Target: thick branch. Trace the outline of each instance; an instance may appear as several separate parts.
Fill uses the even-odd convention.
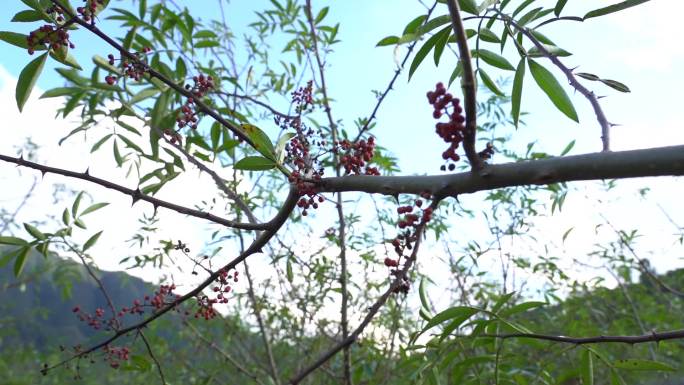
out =
[[[475,146],[477,126],[477,110],[476,93],[477,89],[474,71],[473,70],[471,56],[467,41],[467,37],[460,13],[460,6],[457,0],[448,0],[447,3],[452,21],[452,27],[458,44],[460,60],[463,68],[463,75],[462,86],[464,94],[464,102],[466,121],[463,144],[464,150],[473,170],[479,170],[483,167],[483,163],[476,150]]]
[[[131,197],[134,203],[140,200],[148,202],[152,204],[156,207],[163,207],[187,215],[208,220],[215,223],[234,228],[246,230],[262,230],[267,229],[273,225],[269,222],[264,224],[242,223],[222,218],[209,213],[179,205],[143,194],[139,189],[131,189],[114,183],[107,180],[91,176],[88,171],[81,173],[43,165],[19,158],[12,157],[0,154],[0,160],[41,171],[43,174],[48,173],[56,174],[87,181],[119,192],[127,195]]]
[[[413,194],[429,192],[436,196],[442,197],[507,187],[537,184],[546,184],[562,182],[661,176],[675,176],[684,175],[684,145],[616,152],[604,152],[495,165],[489,165],[478,173],[470,172],[446,175],[414,176],[349,176],[341,178],[324,178],[320,183],[320,192],[352,191],[393,195],[402,193]]]

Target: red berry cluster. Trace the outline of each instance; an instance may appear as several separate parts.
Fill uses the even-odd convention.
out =
[[[193,97],[187,99],[185,103],[181,108],[181,115],[176,118],[179,129],[187,126],[193,129],[197,129],[198,121],[196,114],[196,112],[193,107],[195,98],[200,99],[209,91],[215,88],[212,76],[209,76],[200,75],[193,77],[194,85],[186,84],[184,88],[193,94]]]
[[[175,283],[170,285],[161,285],[159,290],[155,291],[153,296],[145,295],[142,301],[138,299],[134,300],[131,306],[121,308],[117,315],[120,318],[128,314],[134,315],[135,314],[141,315],[145,313],[145,308],[151,308],[153,312],[156,312],[166,305],[173,303],[181,296],[173,292],[176,288]]]
[[[127,315],[141,315],[145,313],[146,308],[150,308],[154,313],[169,304],[174,303],[180,296],[172,292],[176,289],[175,283],[170,285],[161,285],[159,290],[155,291],[153,296],[145,295],[143,300],[135,299],[131,306],[121,308],[118,312],[115,317],[105,320],[105,310],[98,307],[92,315],[81,310],[79,306],[73,307],[72,312],[76,314],[80,321],[85,322],[95,330],[99,330],[104,326],[106,330],[117,330],[121,324],[122,318]]]
[[[305,87],[300,87],[291,93],[292,99],[292,103],[295,104],[295,110],[298,115],[300,115],[311,107],[313,107],[313,81],[310,79]]]
[[[66,29],[60,26],[56,28],[50,24],[46,24],[35,30],[30,32],[27,38],[28,54],[33,55],[37,47],[47,44],[49,49],[55,51],[60,49],[63,47],[75,48],[75,46],[69,39],[69,34]]]
[[[193,318],[203,318],[206,320],[214,319],[218,314],[214,307],[215,304],[225,304],[229,302],[227,296],[231,289],[229,282],[230,279],[235,283],[239,282],[237,270],[231,274],[225,269],[221,271],[221,272],[212,290],[216,297],[212,298],[204,294],[199,294],[196,298],[198,307]]]
[[[369,175],[380,175],[379,170],[375,167],[368,166],[375,152],[375,141],[374,137],[369,137],[367,141],[363,140],[353,143],[346,139],[335,143],[336,146],[334,151],[337,152],[338,148],[346,153],[340,157],[340,164],[345,168],[345,174],[354,174],[358,175],[362,174]]]
[[[104,320],[105,310],[101,308],[97,308],[93,314],[87,313],[81,310],[79,306],[75,306],[72,310],[76,315],[80,321],[85,322],[89,326],[96,330],[98,330],[105,327],[105,330],[110,330],[115,329],[118,325],[118,320],[114,319]]]
[[[402,259],[408,257],[405,253],[406,250],[411,250],[417,238],[416,229],[419,225],[423,225],[427,223],[432,219],[433,211],[432,207],[428,207],[422,208],[424,204],[423,199],[416,199],[412,205],[400,206],[397,209],[397,213],[401,216],[397,226],[402,230],[391,242],[397,256],[396,260],[387,256],[384,261],[385,266],[390,268],[390,275],[397,278],[401,272],[400,266]],[[407,293],[410,288],[410,283],[407,278],[403,275],[401,284],[395,288],[395,293]],[[432,198],[430,193],[426,192],[421,194],[421,198],[428,200]],[[420,214],[417,213],[422,210]]]
[[[313,182],[321,179],[324,173],[324,169],[320,164],[318,158],[320,154],[313,149],[323,149],[327,144],[324,134],[320,129],[316,130],[306,126],[301,119],[302,114],[309,111],[313,108],[313,84],[310,80],[306,86],[299,88],[292,93],[292,101],[295,105],[296,117],[276,117],[276,123],[284,130],[294,130],[294,137],[285,145],[285,162],[295,167],[288,180],[296,186],[301,196],[297,206],[302,210],[302,216],[308,215],[308,208],[317,209],[324,200],[324,197],[320,196]]]
[[[81,16],[84,21],[89,22],[94,25],[95,23],[95,17],[97,10],[98,5],[104,5],[104,0],[84,0],[86,6],[77,7],[76,11]]]
[[[133,54],[140,60],[129,61],[121,58],[121,65],[122,71],[126,77],[136,81],[140,81],[148,68],[146,62],[147,55],[153,50],[149,47],[144,47],[142,52],[140,52]],[[105,81],[110,85],[116,84],[117,76],[110,75],[105,77]],[[110,65],[115,65],[116,60],[113,54],[108,54],[108,61]]]
[[[45,13],[49,15],[53,16],[58,23],[62,23],[64,20],[64,12],[62,8],[56,5],[53,5],[45,9]]]
[[[128,361],[130,352],[127,347],[111,347],[107,345],[102,348],[105,354],[104,361],[108,363],[112,368],[116,369],[120,367],[120,361]]]
[[[450,162],[457,162],[460,158],[456,151],[464,137],[465,123],[465,118],[462,114],[463,111],[460,105],[460,100],[447,93],[444,86],[441,82],[436,84],[436,89],[427,93],[428,102],[434,107],[433,117],[438,120],[443,114],[449,116],[449,122],[444,123],[440,122],[436,123],[436,132],[444,141],[451,145],[442,153],[442,157],[448,164],[448,170],[453,171],[456,165]],[[444,171],[447,169],[447,165],[442,165],[440,170]],[[451,106],[451,112],[449,112],[449,106]]]

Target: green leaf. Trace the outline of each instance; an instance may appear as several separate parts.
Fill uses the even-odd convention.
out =
[[[572,140],[572,141],[568,143],[561,153],[560,156],[564,156],[565,155],[573,148],[575,144],[575,140]]]
[[[581,361],[581,376],[583,385],[594,385],[594,375],[592,353],[586,349],[582,354]]]
[[[92,59],[93,63],[97,66],[111,73],[114,73],[121,77],[122,74],[119,68],[114,66],[110,64],[109,63],[108,59],[106,59],[98,55],[94,55]]]
[[[234,167],[235,169],[244,170],[254,171],[269,170],[275,167],[276,163],[270,159],[258,156],[249,156],[242,159],[235,163]]]
[[[496,313],[514,296],[516,292],[514,291],[513,291],[508,293],[502,294],[495,304],[492,306],[491,311],[492,313]]]
[[[578,122],[578,116],[570,99],[553,75],[545,68],[531,59],[528,59],[528,64],[533,77],[538,85],[546,94],[555,106],[562,112],[571,119]]]
[[[37,21],[44,20],[42,13],[34,10],[23,10],[14,15],[11,21],[14,22],[33,22]]]
[[[275,161],[275,151],[272,143],[268,135],[264,132],[258,127],[254,125],[250,124],[241,124],[241,126],[247,135],[252,141],[255,149],[270,160]]]
[[[478,71],[478,72],[482,81],[485,86],[495,94],[499,96],[504,96],[504,93],[500,90],[496,84],[482,68],[481,67]]]
[[[210,48],[219,47],[220,45],[221,44],[217,41],[213,40],[203,40],[195,43],[195,48]]]
[[[563,49],[556,46],[542,43],[542,45],[545,49],[551,56],[564,57],[571,56],[571,53]],[[543,57],[547,56],[536,46],[528,50],[528,56],[533,57]]]
[[[25,246],[20,250],[18,255],[15,260],[14,269],[13,269],[15,277],[18,277],[21,273],[22,272],[26,262],[26,260],[30,252],[31,248],[27,246]]]
[[[402,44],[410,42],[412,42],[419,39],[420,37],[421,36],[413,33],[408,33],[410,34],[405,34],[401,36],[397,42],[397,44]]]
[[[72,87],[57,87],[59,88],[54,88],[47,91],[40,96],[41,100],[43,98],[62,97],[61,96],[73,95],[81,91],[81,89],[80,88]]]
[[[521,99],[525,73],[525,58],[522,58],[519,63],[514,78],[511,98],[511,102],[512,106],[511,113],[515,126],[517,127],[519,123],[519,119],[521,106]]]
[[[137,93],[132,97],[131,98],[128,103],[131,105],[133,105],[141,101],[154,96],[161,92],[160,91],[159,89],[155,87],[150,87],[142,90]]]
[[[214,122],[211,127],[210,134],[211,142],[212,146],[211,147],[214,152],[216,152],[219,146],[219,142],[221,138],[222,131],[222,127],[220,123],[216,122]]]
[[[0,40],[4,41],[10,44],[24,49],[28,49],[27,35],[22,34],[14,32],[6,31],[0,31]],[[44,45],[34,47],[35,51],[42,50],[48,49],[45,45]]]
[[[440,36],[435,43],[435,47],[433,52],[433,56],[435,64],[435,66],[438,66],[441,57],[448,42],[451,32],[451,27],[448,27],[444,30],[439,32]]]
[[[73,204],[72,205],[71,214],[72,212],[72,217],[76,218],[77,217],[78,209],[84,193],[82,190],[77,196]]]
[[[558,0],[554,8],[554,13],[557,17],[561,15],[560,14],[565,6],[568,0]]]
[[[24,106],[28,99],[34,86],[44,67],[47,58],[47,54],[43,54],[27,64],[21,72],[19,76],[16,88],[16,100],[19,111],[22,111]]]
[[[28,244],[28,242],[20,238],[7,236],[0,236],[0,244],[11,245],[23,246]]]
[[[416,35],[423,35],[430,31],[431,31],[443,25],[451,23],[451,19],[450,15],[442,15],[434,18],[422,25],[416,30]]]
[[[419,295],[422,306],[425,309],[430,309],[430,301],[429,303],[428,297],[425,291],[425,278],[422,278],[420,282],[419,289]]]
[[[511,71],[516,70],[509,61],[502,56],[491,51],[484,49],[473,50],[473,56],[480,58],[488,64],[498,68]]]
[[[286,262],[286,271],[287,279],[289,283],[292,283],[293,279],[293,270],[292,263],[290,258],[288,258]]]
[[[427,330],[441,323],[454,318],[466,317],[466,319],[479,312],[479,309],[471,307],[465,306],[457,306],[445,310],[439,313],[432,318],[426,325],[423,329],[423,331]]]
[[[613,366],[619,369],[632,370],[655,371],[676,371],[676,369],[669,365],[661,362],[648,360],[636,359],[625,359],[623,360],[618,360],[613,362]]]
[[[285,155],[286,155],[284,149],[287,144],[296,134],[289,132],[281,135],[275,147],[275,152],[277,160],[279,164],[283,162]]]
[[[84,252],[90,248],[97,242],[103,231],[99,231],[99,232],[91,236],[85,243],[83,247],[83,252]]]
[[[462,71],[462,66],[460,62],[459,60],[459,62],[455,67],[450,77],[448,84],[450,86],[457,77],[461,76],[463,69]]]
[[[415,18],[407,24],[402,34],[402,35],[413,34],[415,33],[417,29],[421,26],[426,19],[428,15],[422,15]]]
[[[68,209],[65,208],[62,215],[62,220],[65,226],[69,226],[71,219],[70,213]]]
[[[315,20],[314,24],[317,25],[323,20],[328,13],[329,9],[330,8],[326,6],[321,9],[315,19]]]
[[[542,11],[543,7],[533,9],[519,19],[517,23],[521,27],[526,25],[528,23],[536,19],[537,15]]]
[[[107,134],[95,143],[92,147],[90,151],[92,153],[98,150],[107,140],[113,136],[113,134]]]
[[[486,42],[495,43],[499,43],[501,42],[500,38],[489,29],[484,27],[483,27],[479,29],[478,35],[480,39]]]
[[[446,27],[446,28],[430,37],[423,45],[416,54],[410,66],[408,75],[410,79],[418,67],[427,55],[432,49],[440,38],[443,37],[444,32],[449,33],[450,27]]]
[[[575,73],[575,75],[588,80],[593,81],[597,81],[601,79],[596,75],[588,73],[578,72],[580,73]]]
[[[124,159],[121,154],[119,149],[118,146],[117,140],[113,140],[113,156],[119,168],[123,165]]]
[[[534,301],[530,301],[515,305],[507,309],[503,310],[499,312],[499,316],[503,317],[507,317],[517,313],[521,313],[529,310],[534,308],[543,306],[547,304],[546,302]]]
[[[600,79],[600,83],[601,82],[606,85],[621,92],[629,93],[631,91],[628,86],[620,82],[614,80],[606,79]]]
[[[585,20],[590,18],[597,17],[620,11],[649,1],[650,0],[628,0],[622,2],[605,7],[594,10],[587,13],[583,18]]]
[[[43,240],[47,239],[46,235],[44,234],[34,226],[28,223],[24,223],[24,227],[29,234],[35,238],[39,240]]]
[[[478,7],[475,1],[476,0],[459,0],[459,4],[462,12],[464,12],[469,13],[474,15],[478,15],[479,11]]]
[[[105,202],[99,202],[101,203],[96,203],[91,205],[83,211],[80,215],[80,217],[81,217],[88,214],[100,209],[109,205],[109,203]]]
[[[58,50],[50,49],[49,53],[52,58],[61,63],[78,70],[82,70],[82,68],[79,64],[75,57],[69,53],[69,50],[67,46],[63,46]]]

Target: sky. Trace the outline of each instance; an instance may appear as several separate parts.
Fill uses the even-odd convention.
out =
[[[626,83],[633,92],[622,94],[597,84],[587,84],[598,93],[609,120],[619,125],[613,129],[612,150],[636,149],[684,143],[684,129],[680,113],[680,90],[684,88],[684,52],[679,41],[678,20],[684,5],[671,0],[656,0],[620,13],[578,24],[558,24],[544,33],[573,55],[564,61],[571,67]],[[684,224],[680,200],[681,178],[650,178],[620,182],[616,191],[605,192],[595,183],[577,183],[561,214],[536,219],[538,226],[538,245],[513,240],[506,248],[512,253],[537,255],[539,245],[551,245],[569,269],[580,270],[572,260],[595,249],[595,244],[610,238],[612,232],[593,228],[602,214],[625,229],[639,228],[644,235],[639,241],[640,250],[656,259],[659,272],[682,265],[681,249],[673,246],[675,227],[660,213],[660,206],[678,223]],[[351,131],[354,119],[369,115],[375,100],[371,91],[384,89],[404,51],[388,47],[375,48],[375,43],[385,36],[399,34],[407,22],[426,9],[417,1],[405,0],[314,2],[315,7],[332,6],[328,17],[341,23],[340,43],[327,58],[329,92],[334,96],[333,113]],[[126,178],[125,170],[115,169],[109,151],[89,154],[90,145],[99,137],[77,138],[59,146],[56,142],[74,127],[74,120],[54,118],[61,100],[36,98],[45,90],[62,84],[50,61],[22,114],[18,112],[13,98],[16,78],[29,59],[23,50],[5,45],[0,60],[0,111],[6,123],[0,153],[14,155],[27,137],[40,146],[37,162],[82,172],[89,166],[91,174],[134,187],[134,181]],[[111,191],[48,174],[43,178],[33,171],[2,164],[0,171],[0,191],[0,206],[12,211],[37,177],[39,182],[32,198],[18,216],[19,222],[60,215],[71,201],[52,203],[53,184],[62,183],[75,190],[87,189],[95,201],[112,203],[87,220],[89,229],[75,235],[83,241],[102,228],[105,233],[92,252],[101,268],[120,269],[119,260],[131,254],[126,241],[138,226],[138,209],[151,214],[152,206],[141,202],[132,208],[129,199]],[[404,72],[381,108],[373,134],[399,159],[403,174],[436,174],[442,161],[436,155],[443,150],[432,129],[434,123],[424,95],[438,81],[447,81],[452,70],[447,64],[436,69],[428,57],[409,83]],[[538,149],[558,155],[570,140],[577,140],[571,154],[600,151],[600,129],[588,102],[567,88],[581,119],[576,125],[555,109],[528,76],[524,85],[522,109],[531,113],[525,119],[526,125],[513,134],[512,145],[519,149],[536,140]],[[214,196],[211,180],[192,169],[158,197],[189,206]],[[174,239],[206,240],[210,225],[161,209],[162,236]],[[229,22],[235,21],[237,32],[252,20],[252,12],[269,2],[236,0],[228,8]],[[103,43],[81,31],[73,36],[81,63],[89,63],[89,56],[109,52]],[[0,30],[27,30],[31,27],[7,22],[24,5],[18,0],[7,0],[0,21]],[[455,224],[454,229],[465,238],[477,238],[488,232],[481,218],[468,225]],[[569,1],[566,14],[581,14],[606,4],[605,0]],[[202,17],[212,17],[216,2],[206,0],[177,2],[189,6]],[[460,198],[466,207],[483,210],[483,192]],[[149,268],[133,273],[151,280],[163,278],[159,271]],[[115,23],[103,21],[100,28],[115,33],[120,30]],[[636,192],[645,186],[651,188],[646,200]],[[446,281],[448,276],[436,269],[436,281]],[[328,228],[330,223],[324,210],[318,215]],[[564,244],[560,238],[570,227],[574,228]],[[488,71],[502,79],[513,74]],[[262,127],[273,136],[276,127]],[[447,13],[443,5],[436,14]],[[174,277],[181,275],[172,269]]]

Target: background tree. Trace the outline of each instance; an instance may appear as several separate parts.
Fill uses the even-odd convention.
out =
[[[83,134],[92,153],[111,146],[115,165],[126,172],[121,181],[48,165],[20,156],[0,155],[8,163],[104,187],[128,197],[134,205],[153,204],[154,214],[142,214],[140,228],[131,237],[131,255],[120,260],[125,267],[171,269],[175,273],[147,293],[118,299],[89,254],[104,232],[89,230],[85,217],[108,206],[81,191],[55,222],[23,224],[28,236],[3,235],[3,264],[12,264],[16,278],[21,277],[33,253],[71,255],[100,294],[99,302],[73,305],[74,322],[102,332],[86,343],[69,340],[59,360],[52,357],[41,369],[46,376],[66,366],[79,376],[86,362],[157,375],[163,384],[183,381],[186,372],[165,368],[174,346],[162,343],[164,328],[149,336],[153,325],[165,319],[183,326],[182,336],[213,351],[187,359],[190,370],[196,360],[217,359],[231,363],[230,372],[257,383],[346,383],[502,383],[625,382],[622,370],[672,370],[678,346],[659,352],[654,343],[684,338],[682,326],[664,315],[677,313],[682,287],[655,274],[633,246],[639,232],[621,229],[603,217],[617,241],[596,246],[600,267],[613,276],[624,301],[602,310],[600,290],[586,303],[572,302],[600,283],[569,276],[557,256],[546,254],[530,259],[508,247],[512,241],[534,242],[534,218],[561,210],[574,181],[601,180],[609,194],[616,179],[683,174],[684,146],[610,152],[612,125],[590,85],[629,93],[625,84],[571,68],[565,61],[570,54],[545,35],[547,28],[562,22],[578,23],[631,8],[646,1],[622,1],[572,17],[563,13],[568,1],[437,1],[405,26],[401,34],[383,38],[377,45],[408,49],[368,115],[349,124],[336,117],[337,105],[327,85],[329,55],[337,44],[340,25],[330,22],[329,9],[307,2],[270,2],[240,38],[231,27],[219,2],[220,17],[204,22],[173,2],[134,1],[135,7],[119,8],[107,1],[21,0],[27,6],[12,21],[39,23],[30,33],[1,32],[0,39],[26,50],[29,61],[17,81],[16,102],[21,111],[48,60],[58,61],[65,86],[48,90],[42,97],[65,97],[61,116],[79,115],[79,124],[62,140],[74,140]],[[398,128],[410,146],[412,137],[431,135],[444,147],[429,156],[443,160],[438,174],[398,176],[397,161],[374,133],[377,115],[405,66],[412,77],[430,53],[436,65],[451,57],[450,76],[428,91],[424,107],[425,127]],[[594,111],[601,152],[569,156],[573,141],[556,157],[515,144],[516,129],[521,126],[524,80],[530,76],[557,110],[576,122],[579,118],[570,96],[549,67],[558,72]],[[176,239],[158,235],[157,213],[167,210],[212,224],[200,239]],[[212,181],[216,190],[205,200],[180,205],[170,192],[195,168]],[[442,267],[450,272],[447,283],[432,278],[431,259],[419,264],[426,243],[443,246]],[[103,45],[88,71],[77,60],[78,33]],[[455,223],[485,219],[490,234],[482,240],[454,236]],[[459,202],[459,196],[485,191],[485,206]],[[497,82],[486,70],[510,71],[513,83]],[[103,19],[121,22],[121,37],[100,26]],[[628,356],[604,344],[640,344]],[[492,258],[500,262],[501,272],[491,276],[482,262]],[[651,293],[633,285],[632,273],[640,272]],[[226,330],[208,328],[200,320],[216,322],[223,318]],[[227,381],[208,369],[203,381]],[[221,332],[234,336],[228,351]],[[560,305],[561,296],[570,294],[575,298]],[[240,359],[231,345],[242,343]],[[550,194],[551,206],[538,199]],[[430,295],[431,287],[447,296]]]

